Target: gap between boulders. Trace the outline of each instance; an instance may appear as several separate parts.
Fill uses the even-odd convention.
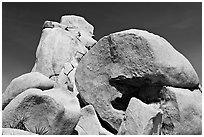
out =
[[[134,97],[141,100],[143,102],[147,104],[156,103],[160,102],[161,98],[160,97],[160,92],[163,86],[161,83],[152,83],[150,79],[146,78],[137,77],[129,78],[124,78],[124,76],[119,76],[115,78],[111,78],[109,81],[110,85],[116,88],[118,92],[122,93],[122,97],[118,97],[114,100],[111,101],[112,107],[118,110],[126,111],[128,105],[131,98]]]

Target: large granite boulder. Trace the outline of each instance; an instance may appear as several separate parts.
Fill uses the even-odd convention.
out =
[[[149,105],[146,104],[141,101],[140,100],[133,97],[130,101],[124,118],[119,130],[118,135],[149,135],[156,134],[158,135],[159,133],[162,114],[159,108],[154,108],[153,106]],[[157,122],[158,121],[160,122]]]
[[[57,82],[58,81],[58,77],[60,73],[65,66],[65,63],[71,63],[73,66],[77,66],[81,58],[87,53],[88,49],[89,48],[93,46],[96,42],[92,37],[93,35],[93,26],[86,21],[81,17],[69,15],[70,16],[63,16],[61,19],[61,23],[54,22],[50,21],[45,21],[43,28],[41,37],[36,53],[36,61],[32,71],[36,71],[41,73],[45,75],[53,80]],[[71,62],[77,62],[77,64],[75,65]],[[65,83],[61,83],[58,85],[62,85]]]
[[[177,88],[169,87],[164,87],[161,92],[161,95],[163,102],[161,105],[161,109],[163,110],[162,123],[161,133],[167,135],[185,135],[202,134],[202,94],[200,90],[193,90],[193,91],[186,89]]]
[[[162,87],[165,85],[183,88],[193,89],[198,87],[199,81],[197,74],[188,60],[171,46],[164,38],[142,30],[132,29],[111,34],[100,39],[82,59],[79,64],[76,71],[76,83],[77,89],[84,103],[92,104],[100,117],[114,128],[118,130],[124,117],[126,108],[127,108],[129,101],[132,97],[136,97],[145,103],[159,102],[159,93]]]
[[[5,91],[2,96],[2,109],[4,109],[9,102],[18,95],[24,91],[30,88],[37,88],[43,90],[49,89],[53,88],[55,83],[47,77],[42,74],[38,72],[30,72],[32,73],[27,73],[20,76],[12,80]]]
[[[71,134],[73,131],[80,117],[80,108],[79,103],[77,98],[70,93],[66,91],[61,89],[54,88],[52,89],[43,91],[39,89],[29,89],[20,94],[13,99],[5,108],[2,113],[2,127],[7,128],[15,128],[27,131],[38,134],[47,134],[56,135]]]
[[[114,135],[112,134],[102,127],[98,119],[95,111],[92,105],[88,105],[84,107],[81,110],[81,112],[82,116],[81,116],[79,121],[75,129],[78,133],[78,135]]]

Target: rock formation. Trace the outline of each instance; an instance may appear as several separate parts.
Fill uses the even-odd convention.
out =
[[[61,17],[60,23],[51,21],[45,21],[43,25],[41,38],[36,53],[36,60],[31,72],[20,76],[14,79],[3,93],[2,98],[2,124],[3,130],[2,134],[15,134],[19,135],[26,134],[51,135],[156,135],[173,135],[202,134],[202,92],[198,77],[191,63],[168,42],[163,38],[157,35],[142,30],[132,29],[114,33],[107,36],[102,37],[98,42],[92,38],[94,28],[82,17],[71,15]]]
[[[4,109],[9,102],[18,95],[24,91],[30,88],[37,88],[42,90],[49,89],[53,88],[54,86],[54,82],[47,77],[38,72],[33,72],[25,74],[24,74],[12,80],[11,82],[5,91],[2,96],[2,109]]]
[[[76,85],[82,99],[88,104],[92,104],[102,119],[106,121],[114,128],[118,130],[120,126],[128,104],[131,97],[135,97],[146,103],[159,102],[159,93],[162,87],[166,85],[176,87],[193,89],[198,87],[199,81],[197,74],[187,59],[177,51],[164,39],[156,35],[140,30],[133,29],[131,30],[114,33],[104,37],[98,41],[94,47],[84,56],[76,70]]]
[[[13,127],[19,127],[20,129],[29,131],[35,133],[39,130],[43,130],[43,134],[56,134],[54,135],[63,134],[71,134],[80,118],[80,108],[79,103],[77,98],[70,93],[61,89],[57,89],[53,88],[53,89],[42,91],[39,89],[29,89],[20,94],[11,101],[2,112],[2,123],[3,121],[2,127],[6,128]]]
[[[83,56],[87,53],[88,49],[92,47],[96,42],[92,37],[93,35],[93,26],[87,22],[84,18],[76,16],[62,16],[61,23],[54,22],[50,21],[45,21],[41,37],[36,53],[36,61],[32,71],[41,73],[53,80],[57,82],[60,86],[64,85],[65,88],[73,89],[75,84],[73,80],[73,76],[75,73],[75,69]],[[72,67],[66,68],[66,64]],[[58,83],[58,77],[59,77],[60,81]],[[73,74],[69,75],[72,71]]]

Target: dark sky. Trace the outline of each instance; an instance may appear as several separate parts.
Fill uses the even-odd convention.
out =
[[[104,36],[114,32],[132,28],[142,29],[160,35],[166,39],[192,63],[201,81],[202,75],[202,3],[139,3],[137,2],[131,3],[78,3],[8,3],[2,3],[2,82],[2,90],[4,91],[12,79],[23,74],[31,71],[35,61],[35,53],[40,39],[42,26],[45,20],[55,21],[59,22],[62,15],[77,15],[82,16],[90,23],[94,26],[95,39],[98,40]]]

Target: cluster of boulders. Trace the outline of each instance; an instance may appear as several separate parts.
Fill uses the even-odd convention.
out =
[[[100,39],[98,42],[93,39],[93,26],[87,22],[84,18],[72,15],[62,16],[60,23],[49,21],[44,22],[41,38],[37,48],[35,65],[30,73],[24,74],[12,80],[2,96],[2,134],[17,135],[33,135],[37,134],[42,135],[149,135],[202,134],[202,92],[199,83],[199,79],[194,69],[188,60],[171,46],[164,38],[142,30],[132,29],[111,34]]]

